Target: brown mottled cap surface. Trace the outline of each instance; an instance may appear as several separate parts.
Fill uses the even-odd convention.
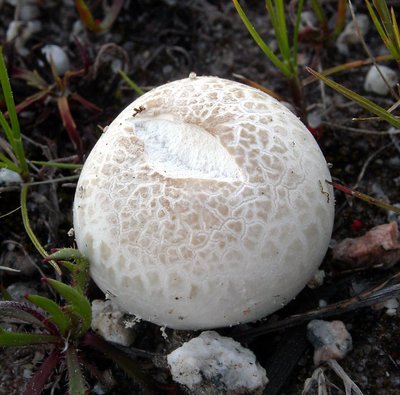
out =
[[[111,124],[95,146],[84,165],[78,184],[74,205],[74,225],[78,248],[90,260],[92,277],[102,290],[113,296],[122,309],[155,323],[181,329],[199,329],[225,326],[259,319],[285,305],[301,290],[317,269],[327,249],[333,224],[334,202],[332,189],[326,182],[330,177],[326,162],[316,142],[305,126],[285,107],[265,93],[239,83],[214,77],[192,77],[163,85],[145,94],[128,106]]]

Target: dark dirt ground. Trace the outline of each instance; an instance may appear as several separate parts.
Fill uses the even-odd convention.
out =
[[[193,71],[200,75],[213,75],[233,79],[232,73],[241,74],[278,93],[287,100],[291,101],[286,82],[254,43],[228,0],[190,0],[186,1],[162,0],[128,0],[110,31],[100,34],[83,31],[77,34],[91,64],[88,74],[71,80],[70,88],[101,108],[103,112],[92,112],[75,103],[70,107],[84,144],[84,153],[88,153],[101,133],[97,125],[106,125],[136,96],[113,70],[113,66],[123,67],[130,77],[145,90],[171,80],[186,77]],[[314,83],[306,86],[304,99],[307,108],[320,114],[324,123],[318,130],[318,141],[332,168],[332,175],[351,187],[358,183],[358,190],[393,203],[400,203],[399,188],[399,153],[393,143],[395,136],[359,133],[347,128],[359,128],[383,132],[389,127],[381,122],[356,123],[351,118],[366,114],[356,105],[350,103],[332,90],[325,88],[326,106],[322,105],[320,84]],[[331,318],[343,320],[353,336],[353,350],[340,364],[365,394],[400,394],[399,315],[390,317],[368,307],[343,314],[339,308]],[[0,42],[8,59],[9,70],[20,67],[38,71],[47,81],[51,82],[51,73],[39,49],[46,44],[56,44],[66,48],[74,70],[81,68],[84,62],[73,35],[73,25],[79,18],[72,1],[38,0],[42,27],[26,44],[27,54],[22,56],[15,52],[11,43],[5,43],[6,30],[14,17],[14,6],[0,0]],[[305,381],[313,372],[312,351],[305,338],[305,324],[261,335],[238,337],[240,341],[254,351],[271,381],[264,394],[300,395]],[[72,224],[71,211],[75,180],[31,187],[28,206],[32,227],[47,250],[55,247],[72,246],[74,240],[66,235]],[[21,114],[20,120],[29,159],[43,160],[62,158],[66,161],[80,162],[59,118],[54,99],[35,104]],[[325,284],[316,290],[305,289],[297,299],[270,319],[280,319],[316,308],[321,297],[329,304],[349,297],[355,284],[366,288],[389,278],[397,272],[397,267],[375,269],[365,268],[355,271],[339,268],[328,251],[323,267],[327,274]],[[23,269],[17,276],[0,270],[0,279],[5,287],[18,282],[44,293],[40,280],[41,275],[32,262],[51,277],[52,271],[43,264],[23,229],[19,210],[5,217],[0,217],[1,265]],[[364,202],[348,199],[342,193],[336,193],[337,209],[333,240],[340,241],[347,237],[358,237],[372,227],[399,218]],[[4,350],[0,358],[0,394],[19,394],[29,372],[43,355],[41,351],[23,350]],[[322,70],[348,61],[367,58],[360,45],[351,47],[347,57],[338,53],[333,42],[326,42],[322,45],[311,41],[303,41],[299,44],[302,63]],[[150,351],[165,352],[178,338],[188,338],[189,334],[166,330],[170,337],[165,342],[156,326],[141,322],[138,327],[138,339],[134,346]],[[106,360],[96,358],[88,370],[110,372],[117,384],[111,387],[109,394],[141,393],[140,387],[135,386]],[[335,79],[386,107],[394,103],[389,99],[366,94],[362,86],[367,67],[338,75]],[[270,37],[271,32],[262,1],[242,1],[249,16],[263,37]],[[0,216],[18,208],[18,190],[0,191]],[[36,91],[22,81],[12,78],[15,100],[18,104]],[[142,360],[143,366],[159,383],[170,382],[167,371],[157,368],[147,360]],[[70,175],[71,171],[48,170],[34,171],[36,182]],[[372,27],[365,38],[374,54],[382,53],[384,48]],[[65,393],[65,377],[56,374],[53,381],[59,384],[54,393]],[[335,14],[335,1],[321,1],[330,16]],[[219,331],[224,334],[237,336],[243,328],[232,328]],[[366,13],[363,1],[355,1],[356,12]],[[94,385],[98,380],[87,373],[88,382]],[[258,328],[264,323],[255,323],[243,329]],[[176,387],[170,387],[170,393],[180,393]],[[334,382],[340,384],[331,374],[327,373]],[[399,7],[397,0],[389,3],[393,5]]]

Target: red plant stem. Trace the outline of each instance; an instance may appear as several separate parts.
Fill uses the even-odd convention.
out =
[[[45,384],[47,383],[51,375],[62,358],[58,349],[53,349],[49,356],[48,355],[39,368],[36,372],[30,379],[26,386],[24,391],[21,395],[40,395],[44,389]]]
[[[12,301],[0,301],[0,311],[3,310],[18,311],[22,311],[29,314],[34,319],[39,321],[47,330],[51,335],[59,336],[60,334],[57,327],[53,323],[49,321],[47,316],[43,315],[39,310],[34,309],[23,303]],[[18,318],[17,314],[14,316]],[[23,318],[20,319],[23,320]],[[28,322],[31,323],[33,322]]]

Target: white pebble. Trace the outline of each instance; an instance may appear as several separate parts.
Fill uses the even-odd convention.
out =
[[[336,43],[339,52],[344,55],[349,55],[349,50],[348,45],[352,45],[357,44],[361,42],[361,38],[367,34],[371,22],[368,16],[363,14],[356,15],[355,22],[353,20],[347,24],[345,28],[342,32],[338,37]],[[359,29],[362,37],[360,37],[358,30]]]
[[[230,338],[220,336],[216,331],[205,331],[168,355],[167,359],[173,379],[177,382],[186,386],[195,393],[226,393],[230,394],[237,393],[250,393],[261,392],[268,382],[265,369],[259,365],[253,352],[243,347],[237,342]]]
[[[329,360],[335,360],[344,358],[347,353],[352,349],[352,339],[343,322],[339,321],[334,321],[330,322],[322,320],[311,320],[307,327],[307,337],[314,347],[314,363],[318,365]]]
[[[14,41],[15,48],[20,55],[24,56],[29,54],[29,49],[25,48],[25,44],[35,33],[39,32],[42,28],[41,22],[36,20],[27,22],[15,20],[17,21],[11,21],[8,27],[6,34],[6,41]]]
[[[366,76],[364,83],[364,88],[366,91],[375,93],[381,95],[386,95],[390,92],[390,88],[392,88],[397,84],[398,80],[398,76],[396,72],[388,67],[384,66],[379,66],[379,69],[382,74],[384,78],[383,79],[376,66],[372,66],[369,70]]]
[[[53,45],[49,44],[44,46],[41,50],[44,55],[49,63],[53,62],[58,75],[62,75],[71,68],[70,62],[67,54],[61,47],[57,45]]]
[[[112,303],[111,300],[101,301],[103,300],[94,300],[92,303],[92,322],[91,326],[93,330],[102,336],[105,340],[125,346],[129,346],[133,343],[135,336],[135,332],[131,329],[124,326],[124,313],[120,312]]]
[[[35,0],[20,0],[19,19],[25,21],[29,21],[37,19],[40,15],[40,11],[38,7],[38,2]]]
[[[318,288],[323,285],[325,277],[325,271],[323,270],[317,270],[317,271],[311,279],[307,284],[308,287],[312,289],[314,289]]]
[[[0,168],[0,187],[5,187],[22,184],[23,180],[19,174],[11,170],[4,168]]]

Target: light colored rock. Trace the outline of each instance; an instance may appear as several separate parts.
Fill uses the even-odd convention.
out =
[[[307,327],[307,339],[313,344],[315,352],[314,353],[314,363],[318,365],[329,360],[336,360],[344,358],[347,353],[352,349],[352,339],[343,322],[339,321],[334,321],[330,322],[322,320],[311,320]]]
[[[224,394],[261,394],[268,381],[265,370],[258,363],[253,352],[245,348],[239,343],[230,338],[221,336],[215,331],[205,331],[168,355],[167,359],[174,381],[186,386],[195,394],[219,395]]]
[[[130,328],[126,328],[124,324],[124,313],[120,312],[112,303],[111,300],[94,300],[92,303],[92,322],[91,326],[93,330],[103,337],[105,340],[125,346],[130,346],[133,342],[135,338],[135,332]]]
[[[371,307],[375,310],[387,309],[386,310],[386,314],[389,316],[393,316],[397,315],[397,311],[399,306],[399,302],[397,298],[392,298],[385,301],[376,304]]]
[[[6,41],[13,41],[16,49],[20,55],[24,56],[29,54],[29,50],[25,46],[26,42],[36,33],[40,31],[42,28],[41,22],[36,20],[32,21],[21,21],[17,20],[11,22],[8,27],[6,34]]]
[[[58,75],[62,75],[71,68],[70,62],[67,54],[60,46],[48,44],[44,46],[41,50],[44,55],[49,63],[53,62],[53,63]]]
[[[361,38],[366,35],[369,29],[371,23],[370,19],[367,15],[361,14],[356,16],[355,21],[353,20],[350,21],[342,32],[338,37],[336,43],[339,52],[344,55],[349,55],[349,50],[348,46],[358,44],[361,42]],[[359,28],[360,33],[358,31]]]
[[[397,72],[384,65],[378,66],[380,71],[384,78],[384,80],[375,65],[369,69],[364,82],[364,88],[366,91],[375,93],[381,95],[386,95],[390,92],[390,88],[393,88],[397,83],[399,79]]]
[[[38,6],[39,1],[35,0],[20,0],[19,9],[18,19],[25,21],[31,21],[37,19],[40,15],[40,10]]]
[[[11,170],[4,168],[0,168],[0,187],[6,187],[11,186],[18,185],[22,184],[23,180],[19,174]]]
[[[24,302],[26,302],[25,295],[32,294],[36,294],[38,293],[37,284],[33,282],[14,282],[13,284],[9,285],[6,289],[10,296],[13,301]]]
[[[325,275],[326,275],[324,270],[318,270],[313,277],[308,283],[307,286],[312,289],[315,289],[323,285],[325,277]]]

